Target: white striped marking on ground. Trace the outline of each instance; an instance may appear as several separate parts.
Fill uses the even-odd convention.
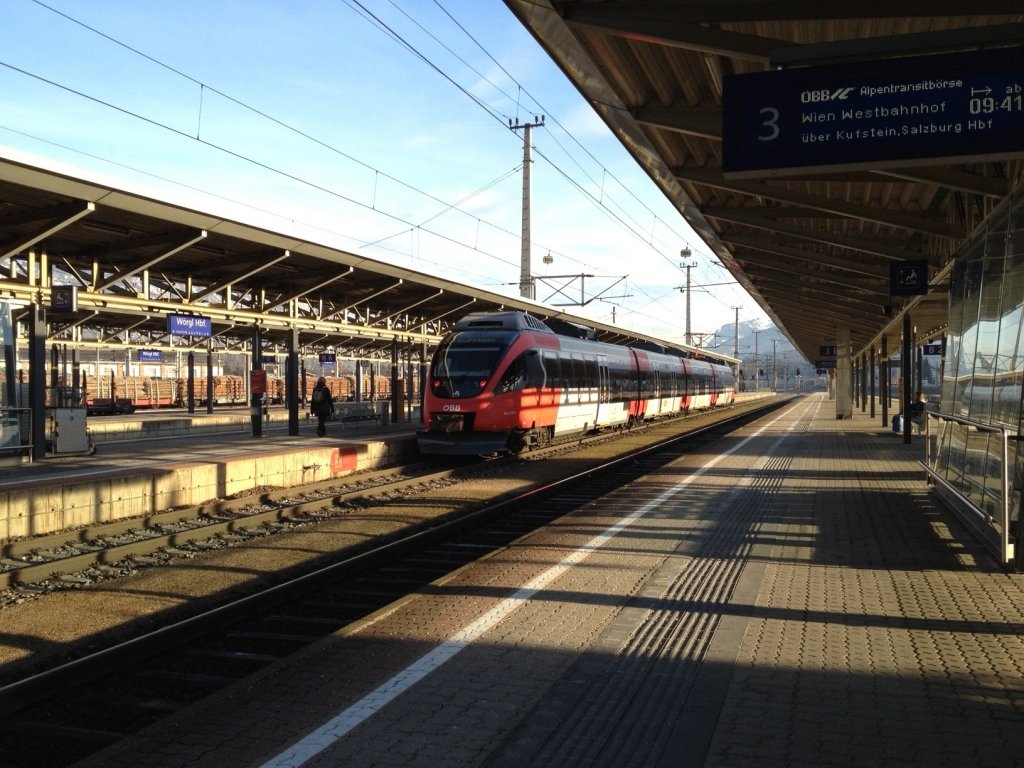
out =
[[[571,568],[579,564],[611,539],[652,510],[657,508],[728,456],[737,451],[801,405],[786,410],[771,422],[724,453],[715,457],[671,488],[618,522],[533,579],[517,591],[356,702],[263,764],[260,768],[297,768],[332,745],[467,647]]]

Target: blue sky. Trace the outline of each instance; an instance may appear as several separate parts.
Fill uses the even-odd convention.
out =
[[[685,309],[680,248],[693,248],[693,286],[728,280],[704,246],[500,0],[176,0],[4,0],[0,19],[0,153],[13,149],[72,166],[164,199],[281,229],[299,226],[313,239],[364,255],[517,296],[520,258],[522,133],[509,130],[508,119],[529,121],[544,113],[546,126],[533,130],[532,264],[535,276],[593,274],[584,281],[585,297],[604,292],[604,299],[570,311],[672,340],[682,340]],[[742,306],[740,320],[764,318],[759,308],[737,285],[692,290],[691,330],[710,332],[734,319],[733,306]],[[565,278],[538,281],[537,298],[545,301]],[[579,280],[567,288],[573,299],[581,296]]]

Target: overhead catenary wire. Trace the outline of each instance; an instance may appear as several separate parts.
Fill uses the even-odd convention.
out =
[[[266,112],[184,72],[66,13],[54,8],[41,0],[32,0],[35,4],[140,57],[190,82],[204,91],[208,91],[308,141],[442,206],[442,212],[454,210],[477,219],[497,231],[512,237],[519,237],[517,233],[463,211],[458,206],[421,189],[273,116]],[[391,214],[375,205],[369,205],[352,197],[318,184],[205,139],[199,131],[193,135],[162,122],[38,75],[1,60],[0,65],[80,97],[218,150],[310,187],[410,226],[425,229],[422,225]],[[447,80],[498,121],[505,121],[505,116],[490,109],[480,100],[437,67],[392,29],[358,2],[343,0],[347,4]],[[515,262],[477,247],[471,247],[437,231],[426,229],[428,233],[450,242],[461,245],[507,265],[516,266]],[[554,248],[547,248],[565,258],[572,259]],[[144,170],[121,164],[121,166],[139,172]]]
[[[54,8],[41,0],[32,0],[38,5],[124,49],[229,101],[317,145],[426,197],[445,206],[446,210],[456,209],[458,204],[450,204],[341,150],[336,147],[214,87],[66,13]],[[450,76],[377,15],[373,13],[360,0],[341,0],[344,4],[360,15],[446,80],[496,120],[503,123],[510,117],[493,109]],[[440,3],[435,0],[436,4],[455,25],[512,81],[535,102],[540,104],[496,58]],[[507,94],[397,5],[391,2],[396,9],[459,60],[465,66],[511,101],[513,96]],[[561,175],[593,202],[593,196],[586,193],[582,186],[545,154],[538,153]],[[604,207],[603,201],[597,201],[597,208],[606,212],[640,240],[646,242],[635,226],[627,224],[623,218]],[[600,161],[575,138],[555,117],[552,121],[581,148],[593,160],[600,165]],[[602,167],[606,175],[616,180],[620,187],[650,211],[640,200],[607,169]],[[586,173],[582,165],[574,161],[581,172]],[[537,242],[538,247],[558,252]],[[563,253],[559,253],[564,258],[579,261]],[[661,256],[671,262],[665,253],[658,251]],[[496,228],[509,234],[516,234],[498,227]],[[595,180],[588,176],[589,181],[596,184]],[[197,141],[202,139],[197,131]]]
[[[471,244],[426,225],[448,212],[455,211],[472,218],[482,225],[514,238],[518,234],[459,208],[468,198],[451,203],[367,163],[306,131],[301,130],[263,110],[257,108],[220,90],[121,41],[52,7],[41,0],[33,0],[37,5],[70,21],[114,44],[157,65],[199,87],[201,92],[214,94],[302,138],[382,177],[430,200],[441,207],[440,211],[417,221],[405,216],[396,215],[379,206],[371,205],[328,185],[315,183],[273,163],[255,159],[220,142],[208,140],[202,132],[201,118],[196,120],[196,133],[192,135],[164,122],[95,97],[6,63],[4,65],[59,88],[186,138],[190,138],[211,148],[229,155],[351,204],[369,209],[402,225],[403,229],[391,237],[413,230],[421,230],[446,242],[471,250],[509,266],[516,266],[514,262],[475,244]],[[604,179],[611,179],[638,201],[637,197],[594,157],[572,132],[565,128],[555,117],[551,120],[602,169],[602,181],[598,181],[561,142],[555,139],[556,143],[588,181],[584,184],[545,151],[537,154],[599,211],[637,239],[671,263],[670,258],[656,245],[654,232],[644,233],[642,225],[629,215],[617,202],[614,196],[606,194]],[[341,0],[345,5],[354,11],[450,83],[494,119],[504,123],[508,117],[475,95],[398,32],[366,8],[365,4],[356,0]],[[479,41],[436,0],[436,4],[467,38],[490,58],[509,79],[517,84],[517,94],[513,96],[483,75],[421,24],[403,10],[402,14],[459,59],[462,65],[468,67],[518,109],[523,92],[533,101],[538,102]],[[535,242],[536,246],[544,248],[565,259],[587,265],[584,261],[563,253],[558,249]],[[658,225],[664,225],[666,231],[675,234],[668,222],[660,219],[645,206]],[[586,188],[588,184],[603,191],[600,198]],[[672,244],[673,253],[678,245]],[[544,109],[549,116],[552,110]],[[385,236],[378,241],[391,239]],[[144,173],[142,169],[132,169]]]

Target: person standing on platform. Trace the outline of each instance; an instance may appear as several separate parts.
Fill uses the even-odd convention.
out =
[[[320,376],[312,390],[311,399],[310,413],[318,418],[318,423],[316,434],[321,437],[325,436],[326,432],[326,419],[333,414],[333,399],[324,376]]]
[[[927,409],[927,404],[922,392],[918,391],[915,396],[915,400],[911,407],[911,421],[920,431],[923,427],[925,413]]]

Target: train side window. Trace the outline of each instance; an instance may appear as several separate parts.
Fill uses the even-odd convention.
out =
[[[538,350],[530,350],[524,353],[525,367],[525,380],[524,387],[528,389],[541,388],[546,386],[546,380],[545,369]]]
[[[636,377],[630,370],[626,369],[618,372],[617,380],[618,382],[618,389],[617,393],[620,400],[630,400],[635,396],[636,388]]]
[[[576,354],[572,354],[573,372],[573,387],[578,388],[584,388],[588,385],[586,362],[582,355]]]
[[[563,389],[568,386],[568,381],[571,376],[571,364],[566,355],[558,352],[556,357],[558,365],[557,372],[556,386]]]
[[[544,350],[542,353],[542,362],[546,378],[547,386],[556,387],[560,386],[561,379],[560,372],[560,366],[557,353],[552,350]]]
[[[564,389],[572,387],[573,371],[573,366],[571,358],[568,353],[559,353],[560,373],[560,386]]]
[[[520,355],[514,360],[509,365],[496,386],[496,392],[500,393],[520,390],[524,388],[526,383],[526,353]]]

